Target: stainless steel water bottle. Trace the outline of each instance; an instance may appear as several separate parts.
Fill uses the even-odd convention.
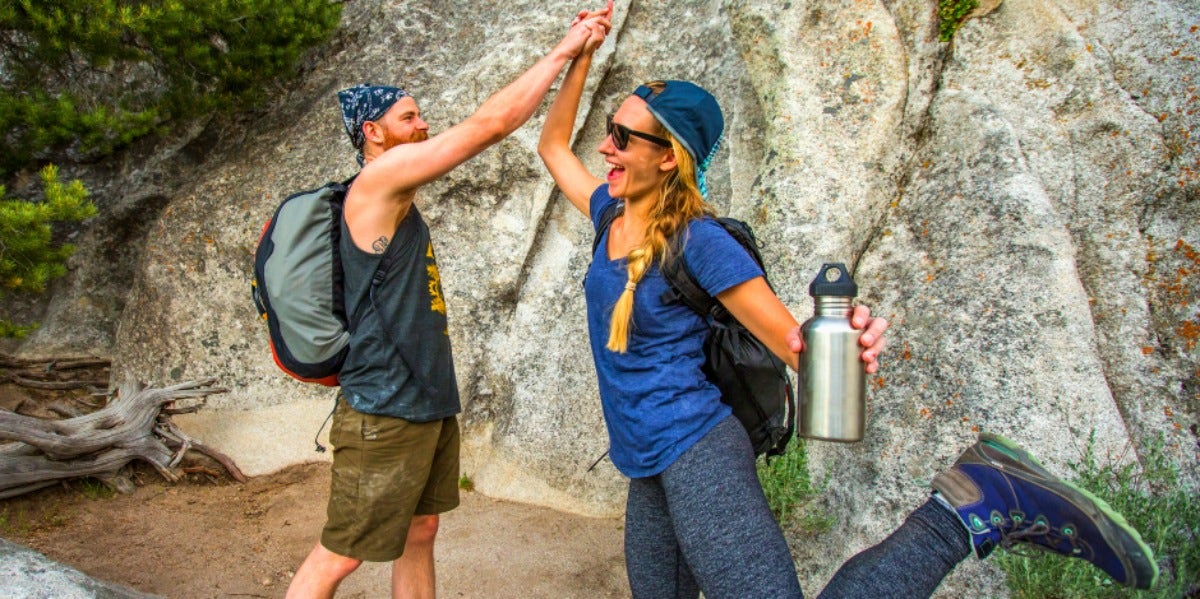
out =
[[[864,436],[866,375],[860,356],[862,350],[858,342],[861,331],[852,327],[850,321],[853,299],[857,294],[857,287],[843,263],[826,263],[808,288],[814,302],[814,315],[801,326],[805,348],[800,357],[799,385],[799,433],[806,438],[844,442],[860,441]]]

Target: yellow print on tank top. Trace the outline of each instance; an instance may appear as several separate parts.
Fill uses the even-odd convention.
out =
[[[442,293],[440,282],[440,273],[438,269],[434,255],[432,243],[430,242],[427,248],[426,258],[428,259],[427,265],[428,283],[429,294],[431,299],[431,311],[446,315],[446,308]]]

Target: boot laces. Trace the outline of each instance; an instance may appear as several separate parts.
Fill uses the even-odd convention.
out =
[[[1090,545],[1075,534],[1067,534],[1064,529],[1050,526],[1038,518],[1025,524],[999,528],[1000,537],[999,546],[1013,554],[1031,558],[1040,557],[1048,553],[1079,557],[1085,557],[1091,554]],[[1069,545],[1069,549],[1064,547],[1064,542]]]

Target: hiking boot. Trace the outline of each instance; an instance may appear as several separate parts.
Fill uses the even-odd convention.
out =
[[[997,546],[1019,553],[1021,549],[1031,548],[1086,560],[1104,571],[1116,582],[1133,588],[1148,589],[1157,581],[1158,569],[1152,551],[1124,518],[1101,499],[1049,473],[1031,455],[1004,437],[984,433],[978,442],[966,450],[951,469],[936,476],[931,485],[955,510],[968,529],[975,552],[981,560]]]

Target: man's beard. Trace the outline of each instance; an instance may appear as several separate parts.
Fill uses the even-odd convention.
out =
[[[407,139],[402,139],[389,136],[385,137],[385,150],[401,145],[405,144],[422,142],[427,140],[429,136],[426,130],[414,130],[408,137]]]

